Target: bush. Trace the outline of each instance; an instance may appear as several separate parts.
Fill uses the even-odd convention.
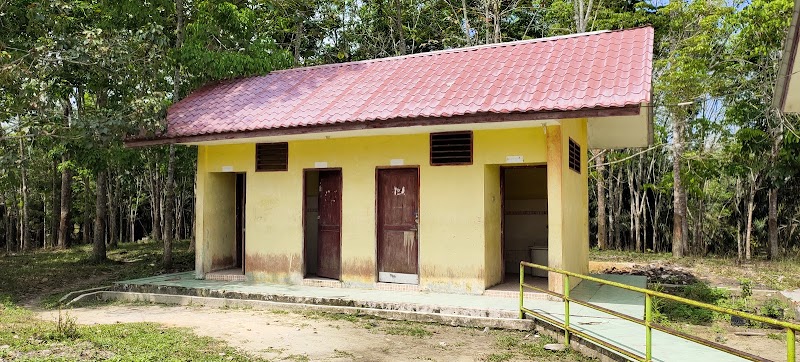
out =
[[[670,300],[658,300],[654,305],[657,310],[656,314],[659,319],[671,322],[684,322],[699,325],[707,325],[714,321],[715,315],[713,311],[679,302]],[[703,283],[696,283],[687,286],[678,293],[678,296],[713,305],[717,305],[728,300],[730,296],[727,290],[716,288],[712,288]]]

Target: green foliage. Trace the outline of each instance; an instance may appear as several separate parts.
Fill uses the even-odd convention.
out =
[[[270,21],[268,9],[261,6],[253,8],[233,2],[223,1],[200,1],[195,6],[192,20],[187,23],[185,41],[177,55],[178,62],[186,68],[189,75],[193,77],[194,86],[213,80],[225,79],[264,74],[272,70],[286,68],[292,64],[290,53],[278,47],[267,31]]]
[[[89,246],[74,247],[68,250],[50,250],[29,254],[5,255],[0,257],[0,297],[5,296],[16,302],[20,302],[40,299],[43,307],[54,307],[63,294],[72,291],[106,285],[112,281],[139,278],[162,273],[160,263],[162,252],[160,243],[126,243],[108,253],[109,261],[99,265],[90,263]],[[188,242],[179,240],[175,245],[175,265],[178,271],[193,270],[194,264],[194,253],[187,250]]]
[[[685,322],[698,325],[709,325],[715,320],[715,312],[710,310],[667,299],[654,298],[654,309],[657,310],[656,319],[661,322],[665,321],[672,322]],[[717,305],[729,299],[730,295],[728,291],[720,288],[712,288],[704,283],[696,283],[682,288],[678,294],[678,296],[713,305]]]
[[[782,320],[786,318],[785,311],[789,308],[789,304],[784,301],[777,298],[771,297],[763,302],[762,306],[759,309],[759,315],[779,320]]]

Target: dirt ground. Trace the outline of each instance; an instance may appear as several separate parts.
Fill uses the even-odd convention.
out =
[[[134,322],[153,322],[169,326],[190,328],[199,335],[217,338],[249,354],[272,360],[307,361],[487,361],[571,361],[585,359],[574,353],[556,353],[540,350],[548,355],[537,358],[511,351],[508,344],[529,341],[533,343],[543,337],[525,332],[478,329],[382,320],[372,318],[330,314],[300,314],[275,311],[148,305],[110,305],[97,307],[71,309],[65,312],[79,324],[104,324]],[[54,320],[58,318],[58,311],[42,311],[38,315],[41,319]]]
[[[766,359],[774,361],[787,361],[787,349],[785,335],[785,331],[781,330],[755,328],[751,329],[747,328],[738,328],[720,323],[716,323],[713,327],[686,325],[681,326],[682,330],[692,335],[701,336],[735,349],[747,352]],[[796,348],[796,360],[800,360],[800,348]],[[738,335],[735,333],[749,333],[752,335]]]

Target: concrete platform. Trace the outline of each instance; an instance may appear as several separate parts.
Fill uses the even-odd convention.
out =
[[[97,291],[96,296],[103,299],[143,300],[160,303],[281,308],[300,310],[321,310],[342,313],[363,313],[393,319],[403,319],[459,325],[522,329],[542,328],[544,323],[518,319],[518,299],[498,296],[431,293],[412,291],[401,291],[336,288],[302,285],[281,285],[231,281],[201,280],[194,279],[194,273],[190,272],[117,282],[112,291]],[[645,349],[644,327],[591,309],[572,304],[570,318],[573,327],[595,337],[642,355]],[[654,361],[745,361],[740,358],[657,331],[653,331],[653,345]],[[641,318],[644,313],[644,299],[642,295],[595,283],[583,282],[573,289],[571,296],[612,310]],[[541,299],[525,299],[525,307],[560,321],[564,320],[564,304],[560,301]],[[601,275],[602,278],[641,287],[647,286],[644,277],[619,275]],[[573,347],[586,353],[586,341],[573,343]],[[605,353],[607,359],[621,360],[620,356]]]

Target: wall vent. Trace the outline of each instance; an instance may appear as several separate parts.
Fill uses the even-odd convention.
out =
[[[581,173],[581,148],[579,144],[570,138],[568,148],[568,165],[570,169],[576,172]]]
[[[256,144],[256,171],[288,171],[288,143],[283,142],[281,143],[264,143]]]
[[[455,165],[471,165],[473,161],[473,133],[469,131],[461,132],[434,133],[430,135],[430,163],[432,166]]]

